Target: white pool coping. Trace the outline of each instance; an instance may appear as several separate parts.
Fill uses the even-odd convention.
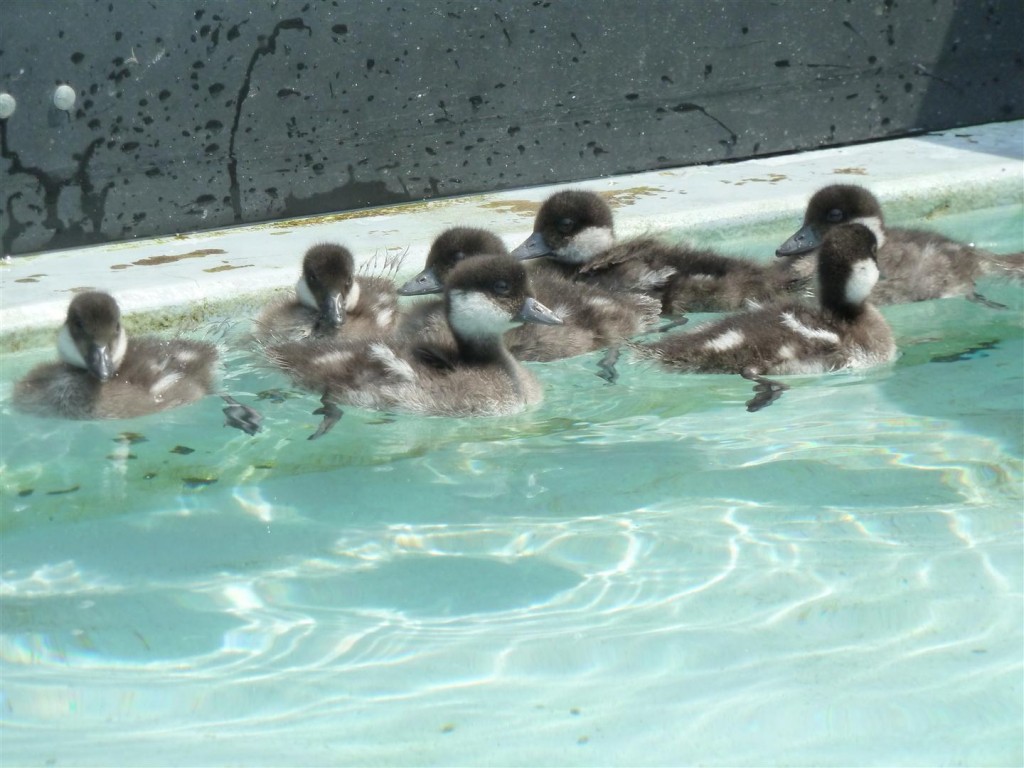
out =
[[[220,312],[233,300],[295,285],[302,253],[315,242],[334,241],[347,245],[365,267],[388,256],[404,256],[397,277],[410,276],[421,268],[432,239],[446,227],[457,225],[490,228],[514,246],[531,232],[533,215],[540,202],[557,189],[576,187],[605,193],[614,207],[619,236],[670,229],[706,230],[739,227],[790,216],[796,229],[808,196],[819,187],[836,182],[857,183],[871,188],[888,207],[890,221],[927,215],[940,197],[943,212],[1024,200],[1024,120],[955,129],[942,133],[707,166],[696,166],[303,218],[5,258],[0,266],[0,349],[8,351],[36,344],[62,322],[70,295],[87,287],[112,292],[127,316],[151,313],[200,319]],[[888,206],[899,206],[899,216]]]

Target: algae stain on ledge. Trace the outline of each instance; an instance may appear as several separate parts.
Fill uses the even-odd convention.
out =
[[[667,191],[663,188],[650,186],[638,186],[625,189],[617,190],[609,190],[597,193],[602,197],[613,207],[618,207],[631,205],[637,201],[646,197],[662,195]]]
[[[234,265],[228,264],[224,264],[219,266],[205,269],[203,271],[207,273],[214,273],[256,266],[252,264]]]
[[[764,183],[775,184],[788,179],[788,175],[776,173],[770,173],[763,177],[754,177],[746,178],[733,182],[724,179],[720,180],[722,183],[729,184],[736,186],[742,186],[748,183]]]
[[[480,204],[479,207],[504,213],[532,219],[536,213],[539,207],[539,203],[528,200],[514,200],[500,200]]]
[[[155,266],[195,258],[201,258],[209,255],[222,254],[226,253],[225,249],[212,248],[207,249],[201,249],[182,254],[172,255],[163,255],[144,258],[129,264],[119,264],[111,265],[110,270],[122,270],[127,269],[133,266]]]

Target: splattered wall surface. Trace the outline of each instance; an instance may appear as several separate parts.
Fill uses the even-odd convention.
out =
[[[258,3],[6,0],[0,33],[0,149],[0,244],[5,255],[289,217],[768,154],[1024,116],[1024,60],[1021,49],[1024,7],[1017,1],[978,3],[885,1],[850,4],[785,0],[776,3],[618,2],[399,2],[388,0]]]

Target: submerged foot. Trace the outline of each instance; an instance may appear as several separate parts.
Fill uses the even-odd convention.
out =
[[[608,348],[604,356],[597,364],[599,369],[597,375],[610,384],[614,384],[618,378],[618,373],[616,367],[616,363],[620,355],[620,347],[614,346]]]
[[[315,432],[307,438],[309,440],[316,440],[329,432],[342,417],[344,412],[331,400],[326,392],[321,399],[321,407],[313,411],[313,415],[321,415],[323,418],[321,423]]]
[[[974,292],[967,296],[968,300],[993,309],[1007,309],[1007,305],[988,299],[978,292]]]
[[[740,374],[746,379],[755,382],[754,390],[755,396],[746,402],[746,408],[748,412],[754,412],[766,407],[781,397],[783,392],[790,387],[781,382],[764,377],[750,369],[746,369]]]
[[[689,319],[684,313],[683,315],[673,316],[668,316],[668,321],[658,329],[658,333],[665,333],[678,327],[680,327],[688,323]]]
[[[252,408],[239,402],[229,395],[221,394],[222,399],[228,404],[222,408],[225,418],[225,426],[230,426],[241,430],[251,436],[260,431],[263,417],[259,412]]]

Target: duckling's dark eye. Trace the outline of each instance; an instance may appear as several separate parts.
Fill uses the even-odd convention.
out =
[[[311,286],[315,284],[319,283],[319,279],[317,275],[313,272],[307,272],[306,277],[306,282]]]
[[[575,229],[575,221],[570,218],[562,218],[557,222],[556,227],[561,234],[569,234]]]
[[[463,251],[459,250],[453,254],[453,260],[457,262],[463,260],[466,255]]]
[[[838,223],[843,221],[845,217],[843,211],[837,208],[829,210],[826,216],[826,220],[831,223]]]
[[[511,288],[508,282],[504,280],[496,280],[493,286],[494,293],[500,296],[506,296],[510,294]]]

